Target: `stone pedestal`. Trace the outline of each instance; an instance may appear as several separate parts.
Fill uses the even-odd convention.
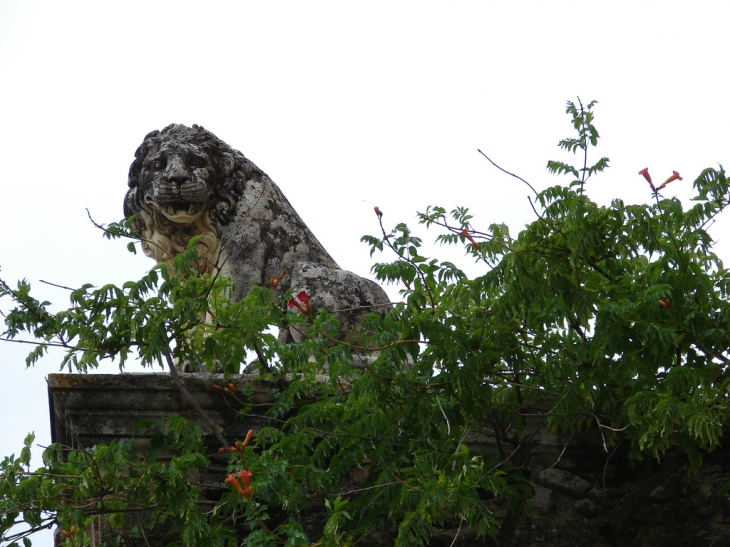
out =
[[[134,446],[143,452],[150,447],[150,432],[134,431],[135,424],[144,419],[154,420],[178,414],[192,420],[207,433],[204,440],[211,454],[215,455],[220,445],[209,426],[183,397],[169,374],[161,373],[107,375],[95,374],[50,374],[47,381],[48,385],[52,440],[75,449],[81,449],[122,440],[132,440]],[[250,399],[253,403],[271,402],[268,392],[272,385],[247,374],[225,380],[222,374],[181,374],[186,387],[201,406],[216,423],[229,444],[244,439],[249,428],[257,431],[268,423],[254,410],[246,420],[236,419],[237,404],[228,395],[212,386],[233,383],[239,388],[254,389]],[[212,485],[213,495],[221,495],[225,474],[225,456],[213,456],[212,464],[196,477],[196,482]],[[148,547],[148,543],[167,545],[163,540],[167,530],[158,527],[144,539],[128,537],[123,540],[126,547]],[[105,518],[98,518],[93,527],[92,545],[98,545],[101,541],[119,533],[112,530]],[[144,519],[144,514],[131,514],[130,519]],[[163,460],[167,457],[163,452],[159,458]]]
[[[529,423],[519,453],[511,456],[508,463],[522,466],[533,487],[533,518],[510,519],[504,499],[486,502],[508,533],[503,534],[499,546],[605,547],[629,545],[639,547],[674,546],[730,547],[730,497],[717,495],[725,480],[730,480],[730,448],[721,448],[706,456],[704,466],[691,476],[680,452],[666,455],[661,463],[646,460],[632,466],[627,456],[628,442],[606,452],[596,426],[584,433],[566,437],[551,434],[536,422]],[[53,441],[79,449],[123,439],[132,439],[142,451],[149,443],[149,437],[132,429],[138,421],[180,414],[198,423],[208,434],[205,441],[214,455],[220,446],[208,426],[182,397],[169,374],[70,375],[53,373],[48,379]],[[185,385],[230,441],[242,440],[248,430],[271,425],[262,414],[253,413],[244,420],[235,417],[238,408],[225,393],[212,388],[213,384],[231,383],[252,390],[253,403],[270,403],[269,391],[272,385],[253,376],[243,375],[224,381],[222,375],[200,374],[182,374]],[[476,540],[473,534],[461,528],[457,518],[449,518],[442,529],[435,530],[430,544],[435,547],[463,547],[471,545],[497,545],[491,540]],[[502,453],[508,456],[514,448],[488,435],[472,435],[467,441],[472,452],[492,456]],[[199,483],[221,486],[225,473],[225,462],[220,459],[200,474]],[[99,519],[94,531],[96,544],[109,533],[103,519]],[[155,543],[149,536],[143,541],[128,537],[124,545],[146,547]],[[678,457],[677,471],[663,479],[661,468]],[[321,526],[318,515],[313,513],[311,527]],[[649,490],[639,498],[634,494],[642,488]],[[620,516],[621,529],[611,528]]]

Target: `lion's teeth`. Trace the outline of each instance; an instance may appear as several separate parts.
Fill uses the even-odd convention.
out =
[[[195,204],[190,204],[188,211],[188,215],[189,213],[191,215],[195,213]]]

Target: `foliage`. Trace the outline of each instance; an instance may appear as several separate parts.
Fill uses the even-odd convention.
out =
[[[568,185],[547,188],[530,201],[537,218],[515,238],[501,223],[477,230],[468,209],[432,207],[418,215],[421,223],[440,230],[439,243],[463,246],[483,271],[472,279],[453,263],[424,256],[420,239],[401,223],[383,233],[363,238],[372,252],[391,251],[395,260],[373,266],[378,280],[401,285],[402,298],[383,319],[374,314],[367,319],[360,348],[334,342],[330,334],[337,321],[322,311],[313,320],[284,305],[292,294],[276,298],[267,287],[255,287],[242,302],[229,302],[230,280],[196,274],[194,242],[175,261],[173,270],[159,264],[138,282],[95,288],[88,285],[71,292],[71,307],[55,314],[31,296],[29,284],[0,285],[0,295],[16,302],[6,319],[6,340],[30,333],[40,344],[27,358],[30,366],[53,344],[68,349],[62,366],[85,372],[107,358],[118,359],[122,368],[133,349],[145,365],[190,361],[213,370],[222,365],[227,374],[238,372],[249,352],[256,355],[261,376],[278,382],[268,414],[271,425],[258,432],[252,445],[230,452],[228,491],[214,506],[198,503],[199,489],[186,478],[209,463],[198,429],[179,417],[141,427],[158,427],[151,452],[138,457],[126,442],[77,451],[55,444],[44,452],[44,465],[36,471],[29,471],[29,438],[19,458],[6,458],[0,467],[0,535],[18,541],[28,534],[8,531],[15,522],[25,521],[29,531],[57,522],[75,546],[84,543],[82,532],[99,513],[108,513],[124,533],[141,534],[145,530],[123,518],[133,508],[149,509],[148,525],[174,520],[178,545],[235,545],[234,534],[247,529],[244,545],[349,545],[365,537],[394,537],[398,546],[424,545],[435,527],[448,521],[487,537],[499,531],[488,500],[504,500],[513,515],[529,514],[531,491],[521,468],[531,439],[526,421],[569,433],[597,427],[607,448],[625,439],[634,459],[658,458],[674,445],[681,446],[695,467],[718,445],[729,418],[728,391],[729,303],[730,277],[714,250],[707,226],[728,204],[728,181],[722,168],[704,170],[694,182],[697,204],[686,210],[679,200],[654,193],[652,203],[629,205],[618,199],[601,207],[586,196],[591,178],[608,167],[607,157],[588,166],[588,151],[598,143],[592,104],[567,104],[577,137],[559,141],[564,152],[581,154],[579,167],[563,161],[548,162],[549,171],[574,177]],[[321,537],[308,538],[299,518],[313,508],[329,515]],[[284,344],[266,330],[271,326],[304,330],[308,337],[300,344]],[[490,458],[469,443],[478,433],[495,438],[501,454]],[[375,358],[361,374],[351,369],[352,354],[371,353]],[[167,465],[155,461],[163,446],[176,454]],[[129,235],[123,222],[111,230],[112,236]],[[242,417],[252,408],[245,396],[239,398]],[[238,479],[253,481],[245,496]]]

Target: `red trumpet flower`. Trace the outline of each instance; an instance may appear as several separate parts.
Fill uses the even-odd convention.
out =
[[[311,315],[312,309],[308,293],[304,290],[298,292],[294,298],[290,299],[287,303],[287,308],[292,309],[297,308],[300,312],[306,315]]]
[[[683,179],[677,171],[673,171],[673,174],[657,188],[657,192],[658,191],[662,189],[670,183],[674,181],[675,180],[683,180]]]
[[[656,189],[651,179],[651,177],[648,171],[648,167],[643,169],[638,173],[643,176],[649,184],[652,190],[656,192]]]

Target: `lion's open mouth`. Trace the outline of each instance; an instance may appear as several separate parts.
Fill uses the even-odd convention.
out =
[[[158,204],[159,210],[169,219],[179,223],[182,222],[186,223],[194,220],[198,217],[204,206],[202,203],[168,203],[166,204]]]
[[[197,213],[199,208],[201,204],[197,204],[193,203],[187,204],[174,203],[170,204],[163,205],[163,212],[167,215],[193,215]]]

